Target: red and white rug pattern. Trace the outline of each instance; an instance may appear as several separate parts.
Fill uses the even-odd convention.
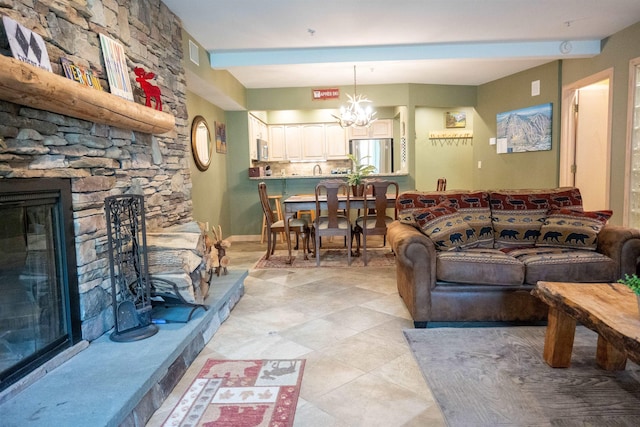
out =
[[[275,360],[220,360],[208,359],[199,373],[162,426],[165,427],[197,427],[259,427],[263,426],[278,427],[291,427],[293,423],[305,363],[305,359]]]

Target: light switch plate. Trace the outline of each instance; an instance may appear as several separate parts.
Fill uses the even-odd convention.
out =
[[[540,95],[540,80],[536,80],[531,82],[531,96],[536,96]]]

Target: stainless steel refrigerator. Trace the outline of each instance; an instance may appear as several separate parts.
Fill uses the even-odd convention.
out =
[[[375,173],[388,174],[394,172],[393,145],[393,138],[387,138],[385,139],[364,139],[350,140],[350,153],[363,164],[372,164],[376,169]]]

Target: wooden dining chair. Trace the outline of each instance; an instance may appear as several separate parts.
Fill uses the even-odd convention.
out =
[[[320,264],[320,240],[322,236],[344,236],[347,244],[347,255],[348,265],[351,265],[351,237],[352,229],[348,214],[350,207],[350,196],[349,187],[346,181],[340,180],[323,180],[318,183],[315,190],[316,211],[315,214],[316,218],[314,224],[316,262],[318,267]],[[343,209],[339,209],[339,196],[346,198],[346,216],[343,212]],[[321,207],[321,199],[326,196],[326,207],[323,211]]]
[[[357,242],[357,252],[359,252],[360,244],[360,235],[362,235],[363,260],[366,267],[367,263],[367,240],[368,236],[377,235],[383,236],[383,246],[386,246],[386,238],[387,226],[397,218],[397,210],[394,209],[394,217],[387,216],[387,208],[389,188],[395,189],[395,199],[398,199],[399,188],[398,183],[394,181],[382,180],[369,180],[365,182],[364,207],[364,214],[356,219],[354,227],[354,231]]]
[[[439,178],[437,181],[437,190],[435,191],[445,191],[446,189],[446,179],[444,178]]]
[[[278,219],[272,208],[270,203],[266,183],[260,182],[258,187],[259,189],[259,196],[265,219],[267,230],[267,243],[268,245],[265,259],[269,259],[270,256],[274,254],[275,250],[277,233],[285,233],[285,225],[284,220]],[[303,255],[305,260],[308,260],[307,248],[310,231],[308,222],[304,219],[298,218],[289,218],[289,232],[296,232],[296,238],[301,235],[303,243]],[[285,234],[285,238],[289,249],[291,242],[290,234]]]

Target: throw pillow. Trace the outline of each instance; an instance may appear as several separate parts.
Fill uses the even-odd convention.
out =
[[[576,211],[583,211],[581,194],[579,189],[575,187],[570,187],[568,188],[561,188],[551,191],[549,195],[549,203],[551,209],[570,209]]]
[[[437,206],[443,201],[439,194],[426,193],[422,192],[404,192],[400,194],[396,200],[396,207],[398,214],[398,219],[404,223],[420,229],[419,225],[415,221],[413,213],[425,208]]]
[[[469,226],[473,228],[478,240],[477,247],[486,248],[493,248],[494,238],[488,192],[480,191],[475,192],[446,194],[444,196],[446,200],[441,204],[447,204],[457,210],[462,216],[464,220]]]
[[[520,247],[534,247],[542,225],[546,217],[548,206],[548,199],[543,193],[537,194],[509,192],[492,192],[489,197],[492,210],[492,221],[494,232],[494,247],[498,249]]]
[[[569,209],[552,209],[549,212],[546,220],[540,231],[540,235],[537,240],[536,246],[557,247],[579,249],[596,250],[597,246],[597,235],[612,215],[612,211],[608,210],[587,212]]]
[[[475,247],[478,240],[474,229],[467,224],[460,213],[456,209],[446,206],[435,206],[414,211],[413,216],[421,231],[433,241],[437,249],[442,251],[453,250]]]

